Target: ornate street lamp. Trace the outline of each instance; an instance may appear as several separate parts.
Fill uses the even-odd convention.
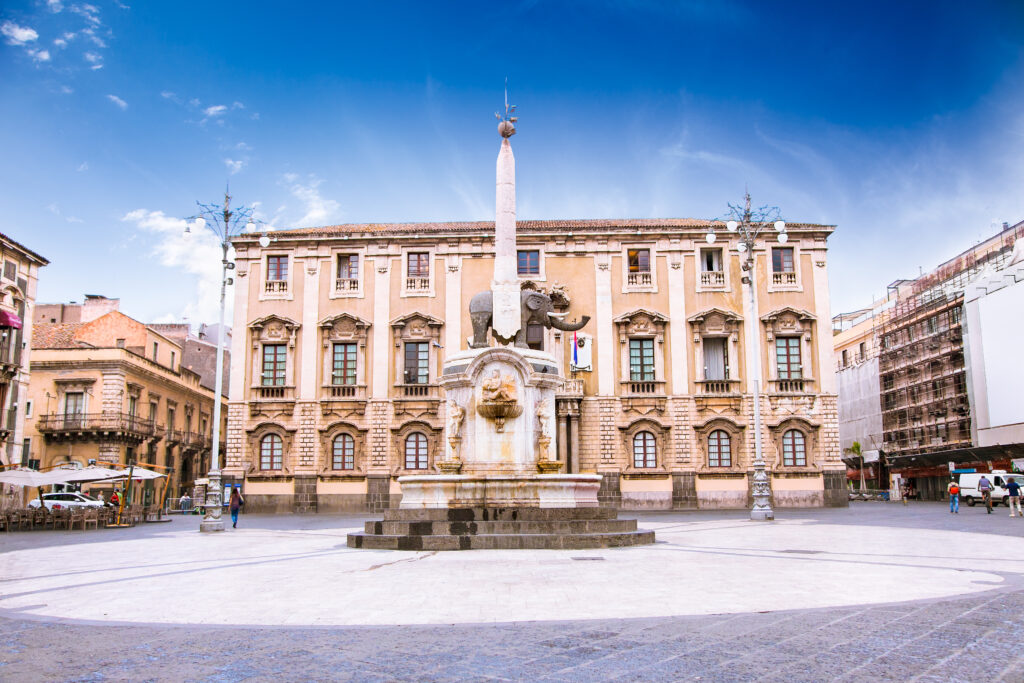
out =
[[[223,361],[225,302],[226,286],[233,284],[233,279],[226,274],[236,266],[227,258],[231,238],[243,232],[254,232],[256,227],[252,218],[253,207],[239,207],[232,209],[230,205],[231,196],[225,191],[223,206],[197,202],[200,213],[187,219],[185,234],[190,233],[193,224],[198,232],[205,228],[214,233],[221,243],[222,253],[222,272],[220,294],[220,324],[218,331],[215,371],[215,391],[213,413],[211,464],[208,479],[206,512],[200,527],[201,532],[223,531],[221,489],[220,450],[221,400],[223,385]]]
[[[763,456],[760,405],[761,358],[760,351],[760,339],[757,328],[758,316],[754,251],[756,238],[770,227],[774,229],[778,243],[785,244],[788,239],[785,222],[779,219],[779,210],[775,207],[762,207],[752,212],[750,194],[746,192],[744,206],[729,204],[729,219],[726,223],[727,230],[739,238],[737,249],[742,260],[741,267],[744,273],[742,283],[748,286],[750,301],[750,314],[747,321],[747,366],[751,368],[753,396],[755,458],[752,491],[753,502],[749,517],[756,521],[766,521],[775,519],[771,503],[771,487]],[[706,241],[710,244],[717,240],[712,226],[706,235]]]

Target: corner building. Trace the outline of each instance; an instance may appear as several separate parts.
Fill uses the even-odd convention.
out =
[[[493,222],[346,225],[275,232],[268,248],[259,247],[256,234],[236,237],[236,292],[225,481],[244,482],[248,510],[287,512],[379,510],[400,502],[399,475],[432,473],[444,456],[445,397],[437,384],[444,354],[467,348],[472,332],[468,303],[475,293],[489,289],[494,265],[494,223]],[[567,322],[588,314],[592,320],[576,334],[534,324],[526,330],[529,345],[553,353],[566,380],[557,395],[557,454],[566,472],[602,473],[601,504],[632,509],[742,508],[748,506],[754,454],[753,387],[746,356],[750,303],[737,245],[722,223],[691,219],[518,221],[518,272],[524,287],[547,290]],[[757,333],[761,358],[762,448],[770,471],[774,506],[846,506],[845,467],[840,459],[827,274],[827,240],[834,226],[789,224],[789,243],[779,245],[769,229],[756,248]],[[709,245],[704,236],[713,227],[719,239]]]

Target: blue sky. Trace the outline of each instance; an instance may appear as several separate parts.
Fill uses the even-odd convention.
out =
[[[498,145],[494,119],[506,75],[521,118],[515,139],[521,218],[722,217],[748,186],[756,204],[777,205],[787,220],[838,224],[829,246],[833,313],[865,305],[891,281],[933,266],[1024,215],[1024,4],[1017,2],[868,2],[862,3],[614,0],[404,3],[75,2],[68,0],[7,0],[0,10],[0,230],[51,259],[38,287],[40,301],[78,301],[85,292],[121,297],[123,311],[144,320],[212,321],[216,318],[217,249],[207,238],[181,239],[179,218],[194,213],[196,200],[216,202],[229,181],[233,196],[278,228],[357,222],[493,219],[494,163]]]

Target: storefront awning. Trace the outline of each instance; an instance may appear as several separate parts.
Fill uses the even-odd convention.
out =
[[[20,318],[17,314],[8,311],[0,310],[0,327],[4,327],[18,329],[22,329],[22,322]]]

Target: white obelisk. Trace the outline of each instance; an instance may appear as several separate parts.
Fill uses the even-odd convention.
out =
[[[515,162],[509,139],[515,133],[514,118],[505,118],[499,124],[498,129],[503,139],[497,160],[496,171],[495,265],[491,287],[493,299],[493,331],[504,340],[512,340],[520,328],[521,317],[520,288],[517,272],[515,184]]]

